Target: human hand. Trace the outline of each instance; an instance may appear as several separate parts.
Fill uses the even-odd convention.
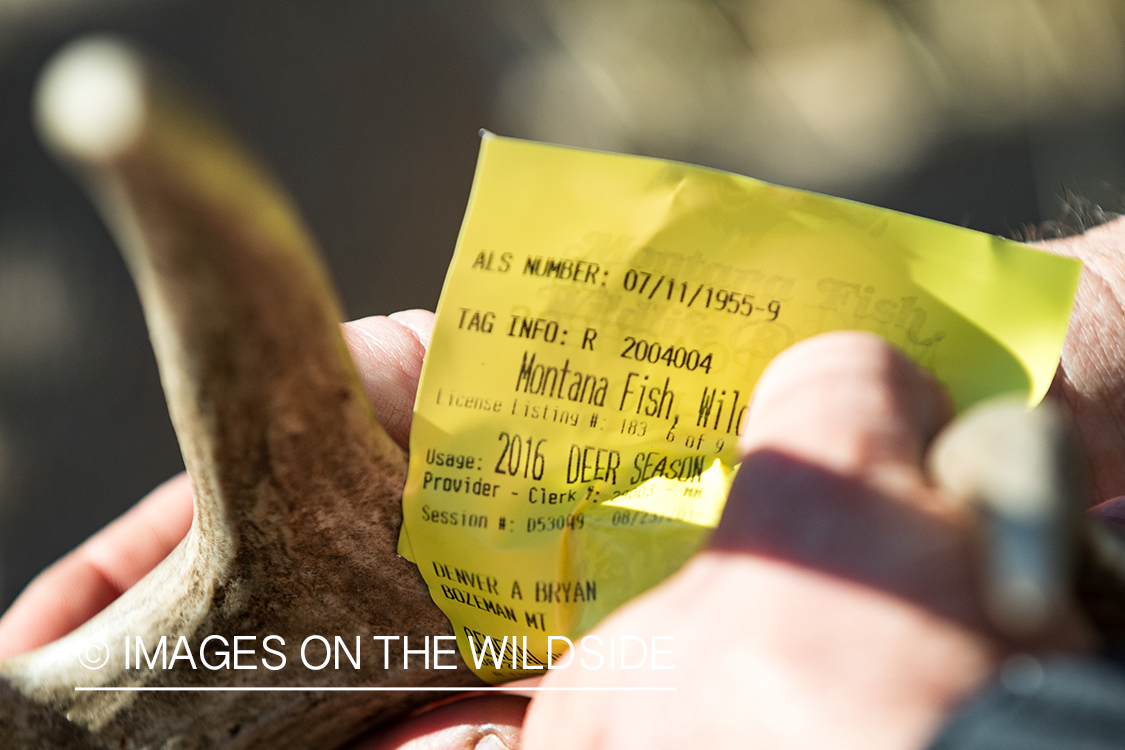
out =
[[[28,651],[60,638],[96,614],[157,565],[183,539],[192,522],[192,497],[189,479],[183,473],[158,487],[137,505],[38,576],[0,619],[0,660]],[[381,424],[400,447],[407,447],[414,398],[434,315],[426,311],[409,311],[385,317],[373,317],[344,325],[344,335],[365,391]],[[449,749],[475,746],[483,738],[492,737],[514,747],[526,700],[516,696],[490,695],[435,708],[382,736],[384,749],[403,746]]]
[[[740,444],[744,460],[712,543],[669,580],[627,604],[595,629],[596,635],[674,635],[676,671],[662,673],[677,692],[541,693],[532,702],[525,726],[524,747],[531,750],[560,747],[922,748],[952,708],[991,674],[1000,659],[1012,648],[987,624],[978,595],[971,530],[962,510],[928,484],[921,465],[926,446],[950,414],[949,399],[931,377],[873,335],[849,332],[823,335],[796,345],[771,362],[755,389]],[[543,686],[654,685],[661,673],[567,670],[546,676]],[[1081,648],[1089,639],[1080,620],[1074,616],[1049,648]]]
[[[1008,645],[983,623],[968,551],[969,540],[960,513],[924,483],[918,460],[933,430],[932,395],[906,386],[898,376],[875,366],[881,355],[860,345],[809,355],[828,342],[817,339],[781,356],[760,383],[742,445],[747,457],[714,543],[669,581],[621,609],[595,632],[670,632],[678,627],[691,636],[674,694],[545,694],[532,703],[526,726],[526,748],[553,747],[561,741],[555,728],[571,716],[569,743],[616,747],[745,744],[757,747],[921,747],[953,705],[991,672]],[[1093,491],[1086,503],[1107,521],[1125,522],[1125,321],[1120,302],[1125,295],[1125,218],[1077,237],[1046,243],[1046,249],[1086,261],[1062,360],[1050,394],[1070,413],[1090,464]],[[1053,645],[1073,648],[1089,640],[1076,617]],[[843,392],[849,380],[874,397],[875,409]],[[546,684],[565,684],[574,676],[556,672]],[[852,361],[850,374],[830,371]]]
[[[862,747],[918,747],[952,704],[990,672],[1007,646],[982,624],[959,514],[923,483],[918,465],[922,421],[905,431],[904,451],[876,471],[873,490],[887,502],[857,506],[845,491],[836,495],[840,504],[825,503],[831,492],[819,491],[815,500],[786,505],[780,500],[811,477],[826,478],[815,466],[837,470],[837,483],[868,475],[867,465],[902,417],[881,422],[833,412],[845,400],[811,401],[794,385],[828,363],[807,361],[808,370],[777,378],[777,368],[788,368],[796,351],[770,367],[778,388],[761,383],[742,447],[750,453],[713,544],[666,583],[631,603],[598,629],[630,632],[649,624],[666,633],[677,622],[697,635],[691,643],[712,644],[684,654],[693,672],[677,674],[676,684],[696,687],[630,706],[630,694],[615,694],[591,707],[583,694],[545,695],[533,703],[527,722],[527,747],[552,747],[551,727],[566,715],[584,715],[585,739],[623,747],[639,737],[615,728],[606,716],[632,716],[629,726],[648,729],[641,742],[721,744],[732,736],[755,746],[848,746],[849,736]],[[1082,259],[1086,265],[1051,396],[1071,415],[1090,467],[1092,493],[1086,503],[1107,521],[1125,522],[1125,323],[1120,300],[1125,297],[1125,218],[1078,236],[1043,244],[1047,250]],[[793,408],[813,421],[813,428],[768,406],[771,392],[783,395],[788,387]],[[727,668],[698,668],[714,643],[729,644]],[[813,462],[787,464],[775,450],[778,445]],[[878,510],[898,509],[904,529],[879,528],[895,516]],[[1082,642],[1080,622],[1058,644]],[[726,633],[713,618],[717,611],[730,623]],[[840,386],[825,371],[823,387]],[[669,722],[668,716],[691,717],[690,721]],[[767,674],[755,679],[752,663]],[[732,528],[747,532],[740,543]]]
[[[0,659],[28,651],[61,637],[96,614],[156,566],[184,537],[192,523],[192,499],[189,479],[183,473],[159,486],[137,505],[39,575],[26,588],[0,620]],[[414,397],[433,321],[432,312],[416,310],[344,324],[344,334],[365,391],[382,426],[401,447],[407,447]]]
[[[1125,350],[1125,312],[1121,306],[1125,296],[1125,218],[1120,218],[1074,237],[1042,243],[1044,249],[1084,261],[1085,265],[1059,367],[1049,394],[1073,416],[1080,443],[1089,462],[1092,490],[1091,505],[1125,496]],[[1125,503],[1113,503],[1097,509],[1100,515],[1125,521]]]

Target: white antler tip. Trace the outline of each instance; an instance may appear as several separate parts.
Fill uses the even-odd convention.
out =
[[[94,37],[80,40],[67,46],[50,62],[41,77],[36,98],[37,119],[44,138],[55,149],[78,159],[103,162],[111,159],[128,149],[140,133],[145,115],[144,74],[135,54],[125,44],[110,37]]]

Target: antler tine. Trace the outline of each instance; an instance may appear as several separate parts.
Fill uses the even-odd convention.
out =
[[[192,530],[171,556],[100,615],[62,640],[0,666],[0,738],[5,746],[146,747],[331,747],[420,702],[421,693],[195,692],[74,692],[74,686],[250,686],[419,685],[438,680],[479,684],[464,667],[455,672],[365,666],[363,670],[246,669],[127,669],[120,644],[139,635],[150,649],[161,636],[186,636],[195,654],[208,635],[280,637],[293,649],[308,635],[362,636],[371,649],[371,635],[429,636],[451,632],[414,568],[395,554],[405,456],[374,420],[339,332],[340,313],[311,241],[283,193],[214,118],[166,82],[137,53],[110,39],[77,42],[51,63],[42,80],[37,104],[41,130],[51,149],[76,168],[118,240],[137,285],[196,501]],[[96,671],[83,668],[76,655],[90,641],[107,644],[108,665]]]

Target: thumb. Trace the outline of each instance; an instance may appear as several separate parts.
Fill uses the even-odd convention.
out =
[[[712,549],[735,551],[773,558],[841,577],[906,598],[960,620],[978,621],[975,607],[966,607],[965,592],[973,589],[965,536],[955,509],[926,480],[921,461],[930,440],[953,413],[950,398],[932,376],[881,339],[865,332],[839,332],[810,338],[783,352],[767,367],[755,388],[740,443],[743,460],[720,524],[712,538]]]
[[[779,450],[843,474],[871,476],[888,472],[893,474],[920,469],[922,456],[929,441],[952,415],[951,399],[932,376],[878,336],[850,331],[826,334],[803,341],[783,352],[766,368],[755,389],[740,444],[743,457],[763,449]]]

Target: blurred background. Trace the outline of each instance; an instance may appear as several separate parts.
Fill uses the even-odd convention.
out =
[[[0,0],[0,608],[5,607],[32,576],[182,467],[136,299],[122,262],[88,202],[37,145],[29,116],[34,80],[45,60],[66,41],[89,30],[123,33],[173,64],[212,99],[288,185],[323,247],[350,318],[435,305],[467,199],[482,127],[506,135],[697,162],[783,184],[826,192],[1007,236],[1023,237],[1043,221],[1081,222],[1073,207],[1083,201],[1117,211],[1125,200],[1125,0],[323,0]]]

